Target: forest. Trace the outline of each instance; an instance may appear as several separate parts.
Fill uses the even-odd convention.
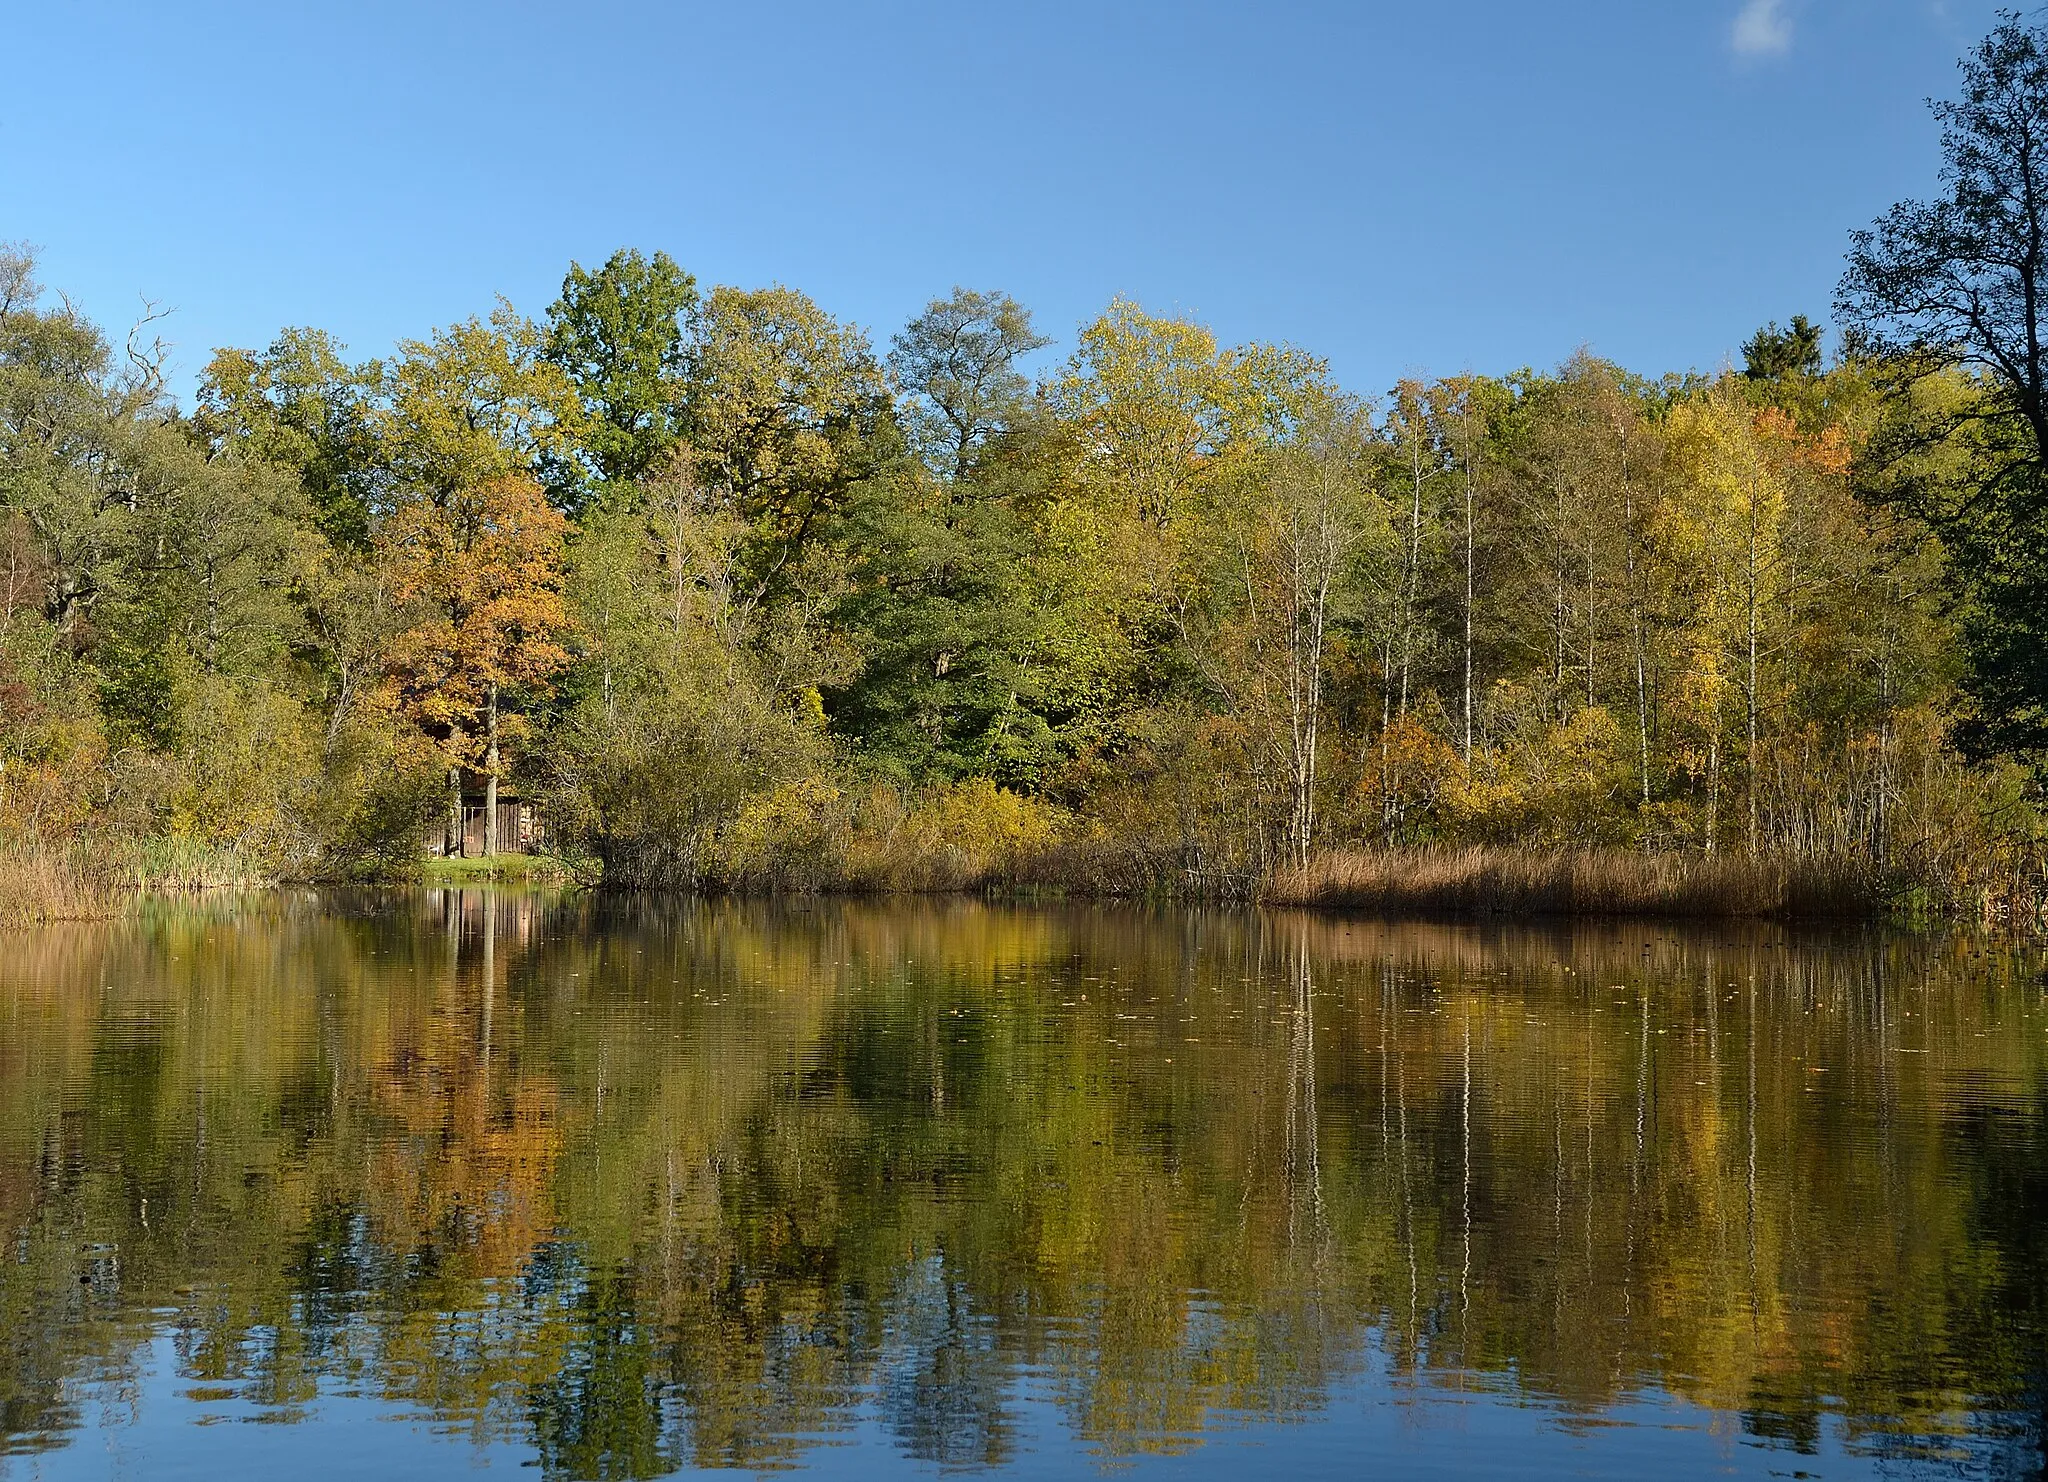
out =
[[[1117,299],[1061,347],[1006,293],[955,287],[882,342],[791,287],[708,286],[660,250],[573,265],[537,314],[501,301],[365,359],[314,327],[211,355],[189,406],[169,392],[161,321],[110,332],[43,283],[26,244],[0,254],[0,895],[35,915],[138,887],[413,875],[466,792],[534,800],[563,866],[616,886],[727,890],[1035,889],[1245,899],[1669,905],[2034,910],[2043,877],[2042,764],[2048,753],[2048,381],[2041,310],[2048,33],[2010,19],[1964,61],[1959,98],[1934,105],[1948,163],[1937,199],[1903,203],[1852,238],[1830,333],[1800,315],[1754,332],[1737,367],[1646,376],[1582,351],[1555,368],[1413,380],[1363,395],[1297,346],[1223,343],[1203,324]]]

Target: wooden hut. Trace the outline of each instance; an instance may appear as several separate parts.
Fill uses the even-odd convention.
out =
[[[443,857],[479,858],[485,854],[487,795],[482,783],[465,780],[461,806],[460,834],[451,837],[452,811],[445,813],[425,830],[422,843],[427,854]],[[497,844],[501,853],[532,853],[546,844],[543,815],[536,801],[522,795],[517,788],[500,781],[497,802]]]

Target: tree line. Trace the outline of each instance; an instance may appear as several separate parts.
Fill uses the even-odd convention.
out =
[[[543,798],[557,846],[628,884],[894,884],[1040,878],[1238,892],[1342,850],[1481,844],[1823,861],[1890,888],[1954,893],[2033,860],[2048,689],[2048,368],[2042,361],[2039,137],[2048,126],[2044,33],[2010,19],[1965,61],[1962,98],[1936,106],[1949,163],[1940,200],[1902,205],[1852,240],[1833,355],[1804,316],[1751,337],[1740,369],[1643,377],[1582,351],[1553,370],[1412,380],[1364,397],[1296,346],[1222,343],[1200,323],[1115,300],[1061,356],[1012,297],[959,287],[879,345],[793,288],[705,287],[668,255],[628,249],[568,275],[537,318],[504,303],[363,361],[316,328],[213,354],[189,408],[170,396],[150,323],[117,340],[39,284],[30,250],[0,252],[0,831],[14,857],[118,857],[159,874],[334,875],[400,866],[471,788]]]

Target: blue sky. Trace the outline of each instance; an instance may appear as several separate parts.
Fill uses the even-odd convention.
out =
[[[0,102],[0,237],[39,245],[46,279],[110,326],[130,319],[142,294],[168,305],[183,389],[216,344],[264,345],[286,323],[325,326],[364,356],[507,298],[538,315],[573,258],[593,266],[621,244],[668,251],[707,284],[786,282],[869,329],[879,345],[929,298],[958,283],[1013,292],[1063,344],[1115,294],[1201,318],[1227,340],[1286,340],[1325,356],[1354,389],[1379,392],[1400,375],[1552,365],[1583,343],[1642,372],[1718,366],[1763,319],[1826,314],[1848,229],[1935,185],[1935,136],[1922,99],[1954,90],[1956,58],[1993,23],[1992,0],[1443,0],[1439,3],[903,4],[405,3],[110,5],[50,1],[18,7],[0,31],[12,56]]]

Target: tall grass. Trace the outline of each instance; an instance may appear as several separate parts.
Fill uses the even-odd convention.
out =
[[[108,915],[117,907],[118,895],[89,866],[78,850],[16,841],[0,847],[0,928],[54,920],[85,919]]]
[[[83,834],[63,841],[23,837],[0,842],[0,927],[70,919],[90,919],[117,914],[133,899],[147,893],[179,893],[275,884],[275,875],[243,851],[175,837],[118,838],[100,834]]]
[[[613,883],[751,894],[897,894],[1200,900],[1367,912],[1396,917],[1544,917],[1653,916],[1700,919],[1870,917],[1904,901],[1934,912],[1976,903],[1988,920],[2038,926],[2042,908],[2034,874],[2002,894],[1987,889],[1937,896],[1927,887],[1904,890],[1865,861],[1847,859],[1749,858],[1505,846],[1451,846],[1332,851],[1266,877],[1205,867],[1197,854],[1042,817],[996,791],[961,788],[882,805],[871,800],[854,816],[836,817],[797,847],[762,848],[740,867],[716,875]],[[0,926],[114,915],[138,895],[266,885],[276,878],[251,856],[188,839],[76,839],[60,843],[0,842]],[[501,879],[533,872],[508,868],[512,861],[450,862],[444,870]]]
[[[1263,895],[1272,904],[1354,909],[1396,914],[1514,916],[1610,915],[1721,918],[1865,916],[1884,908],[1888,892],[1868,867],[1853,861],[1733,858],[1586,850],[1544,850],[1474,846],[1335,852],[1277,873]]]
[[[1257,859],[1154,827],[1105,828],[979,780],[903,791],[879,784],[859,795],[808,779],[756,799],[710,847],[676,853],[699,863],[669,879],[613,878],[616,885],[775,894],[947,894],[1171,899],[1363,910],[1395,915],[1513,916],[1648,915],[1697,918],[1867,916],[1883,912],[1893,897],[1892,883],[1866,860],[1832,856],[1747,858],[1525,846],[1446,846],[1325,852],[1303,868],[1261,869]]]
[[[183,836],[161,835],[129,839],[110,846],[103,865],[108,877],[131,892],[188,892],[230,888],[252,888],[276,882],[275,866],[243,849]]]

